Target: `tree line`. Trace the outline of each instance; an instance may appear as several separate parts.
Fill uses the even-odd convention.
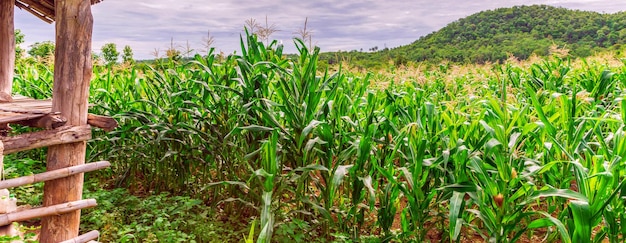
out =
[[[29,45],[27,50],[24,49],[19,45],[24,43],[25,39],[25,35],[18,28],[15,32],[16,50],[16,58],[17,60],[28,58],[33,61],[41,61],[45,62],[50,61],[53,59],[55,51],[55,43],[51,41],[36,42],[36,43]],[[135,62],[132,48],[128,45],[124,46],[121,54],[117,49],[117,45],[114,43],[107,43],[101,47],[101,56],[96,53],[92,53],[95,62],[98,63],[102,62],[108,66],[113,65],[119,62],[121,57],[122,63],[131,64]]]
[[[533,55],[544,56],[549,55],[552,47],[569,50],[570,55],[576,57],[587,57],[599,51],[611,50],[622,51],[622,46],[626,41],[626,12],[607,14],[589,11],[574,10],[544,5],[534,5],[530,6],[520,6],[483,11],[450,23],[446,27],[422,37],[410,44],[390,49],[386,48],[372,52],[365,52],[359,51],[326,53],[321,57],[330,63],[346,60],[350,60],[363,67],[375,67],[385,63],[400,65],[409,61],[418,62],[426,61],[436,63],[443,61],[449,61],[461,63],[472,63],[501,62],[511,57],[523,60]]]

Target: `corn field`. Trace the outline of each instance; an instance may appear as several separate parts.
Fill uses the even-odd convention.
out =
[[[306,222],[320,241],[438,242],[526,242],[530,241],[567,242],[624,242],[626,230],[625,186],[626,170],[626,63],[617,66],[595,61],[588,62],[555,56],[526,65],[509,62],[458,74],[447,63],[425,69],[418,76],[400,75],[395,69],[384,73],[351,72],[338,65],[333,71],[318,69],[319,48],[308,50],[303,41],[295,40],[298,56],[287,58],[276,41],[265,45],[252,34],[241,38],[241,54],[196,56],[192,61],[157,60],[154,64],[140,64],[125,68],[96,67],[91,85],[91,112],[113,116],[120,124],[117,130],[107,133],[96,131],[88,149],[88,161],[107,159],[113,163],[113,171],[101,176],[117,187],[125,187],[136,193],[167,192],[202,199],[206,206],[226,215],[237,215],[249,227],[250,235],[233,241],[271,242],[275,227],[290,221]],[[45,99],[51,95],[52,69],[44,64],[18,64],[14,91],[28,96]]]

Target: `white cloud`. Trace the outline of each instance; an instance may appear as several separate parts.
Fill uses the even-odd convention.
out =
[[[219,50],[229,53],[239,48],[239,36],[242,32],[245,20],[253,18],[263,25],[267,16],[269,24],[275,24],[280,31],[272,35],[274,39],[284,40],[287,51],[295,52],[290,40],[308,17],[308,27],[313,33],[313,42],[321,47],[323,51],[367,49],[374,46],[385,46],[392,47],[408,44],[422,36],[441,28],[453,21],[479,11],[518,5],[543,4],[603,12],[614,12],[626,10],[626,4],[620,1],[600,0],[546,0],[542,1],[502,0],[459,1],[455,0],[391,0],[387,1],[361,0],[351,0],[337,1],[330,0],[308,1],[278,0],[247,0],[218,2],[205,0],[106,0],[93,7],[95,24],[94,29],[94,50],[99,50],[101,45],[111,42],[116,43],[120,49],[125,45],[131,45],[137,58],[150,58],[152,52],[156,49],[164,50],[169,45],[171,37],[179,45],[186,45],[187,40],[194,49],[202,49],[201,41],[208,29],[215,38],[214,46]],[[26,34],[26,46],[35,42],[54,39],[54,25],[49,25],[21,10],[16,10],[16,26]]]

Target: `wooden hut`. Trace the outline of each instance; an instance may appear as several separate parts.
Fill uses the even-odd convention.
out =
[[[79,237],[80,209],[95,206],[96,202],[92,199],[82,200],[84,173],[109,166],[109,162],[102,162],[85,164],[86,141],[91,138],[91,125],[107,129],[111,129],[117,125],[113,119],[88,114],[88,103],[89,85],[92,74],[92,64],[91,51],[93,22],[91,6],[101,0],[0,0],[0,129],[5,128],[11,123],[43,128],[36,132],[0,137],[0,166],[2,161],[2,155],[42,147],[48,147],[47,162],[47,172],[4,181],[0,181],[0,189],[8,188],[37,182],[45,181],[43,207],[19,212],[0,212],[0,225],[7,225],[13,222],[35,218],[42,218],[40,242],[84,242],[99,237],[96,230]],[[14,94],[11,89],[13,79],[15,56],[14,13],[16,7],[22,9],[49,23],[55,22],[56,42],[53,93],[52,100],[35,100]]]

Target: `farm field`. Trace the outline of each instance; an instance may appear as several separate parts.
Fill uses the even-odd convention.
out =
[[[512,58],[500,64],[412,63],[368,71],[352,69],[349,62],[320,69],[319,49],[307,50],[305,43],[295,40],[299,55],[284,55],[276,41],[266,45],[253,35],[243,36],[241,54],[197,56],[190,60],[157,60],[153,63],[95,67],[90,93],[91,112],[115,117],[120,126],[111,133],[94,130],[94,139],[88,143],[87,161],[111,160],[112,169],[87,175],[85,195],[98,198],[99,207],[83,211],[82,226],[87,231],[96,227],[102,233],[101,242],[476,242],[623,242],[626,231],[625,184],[626,166],[626,64],[621,54],[605,52],[582,60],[569,56],[562,50],[555,50],[549,57],[518,61]],[[50,64],[20,60],[17,65],[14,91],[35,98],[50,98],[53,75]],[[6,156],[7,178],[44,170],[45,152],[38,151]],[[22,204],[37,205],[41,199],[41,184],[13,191]],[[35,221],[29,230],[37,228]]]

